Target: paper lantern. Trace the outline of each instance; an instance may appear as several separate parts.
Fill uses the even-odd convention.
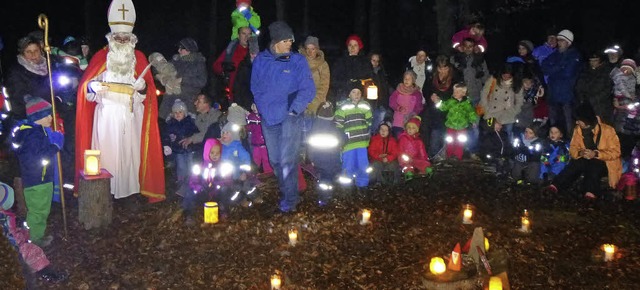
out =
[[[368,86],[367,89],[367,99],[372,100],[377,100],[378,98],[378,90],[377,86],[373,85]]]
[[[98,175],[101,173],[100,162],[100,158],[101,154],[100,150],[85,150],[84,155],[84,174],[87,175]]]
[[[218,208],[218,204],[215,202],[206,202],[204,205],[204,222],[207,224],[214,224],[218,222],[219,220],[218,215],[219,213]]]

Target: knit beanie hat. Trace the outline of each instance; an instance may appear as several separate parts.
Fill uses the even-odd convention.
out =
[[[39,97],[34,97],[30,95],[25,95],[24,98],[26,106],[27,117],[29,121],[34,122],[53,114],[52,113],[52,108],[51,104]]]
[[[521,45],[527,49],[530,54],[533,51],[534,47],[533,43],[531,41],[527,40],[522,40],[517,44]]]
[[[312,36],[308,36],[305,41],[304,44],[305,47],[310,44],[316,46],[314,47],[319,48],[319,39],[316,37]]]
[[[592,107],[588,102],[584,102],[577,107],[575,111],[575,119],[579,121],[582,121],[588,125],[596,125],[597,123],[597,118],[595,113]]]
[[[622,55],[623,53],[623,52],[622,48],[618,45],[613,45],[611,46],[606,48],[604,51],[605,54],[612,53],[619,54],[617,55]]]
[[[634,60],[632,59],[624,59],[621,63],[621,67],[619,68],[627,67],[633,70],[634,72],[637,68],[637,66]]]
[[[240,125],[234,123],[230,121],[224,125],[222,129],[222,133],[228,132],[230,134],[232,142],[233,141],[240,140]]]
[[[236,104],[237,103],[232,103],[228,110],[227,120],[232,123],[243,126],[247,124],[246,120],[246,116],[250,113],[242,107]]]
[[[328,101],[324,101],[326,102],[321,103],[317,110],[317,118],[328,120],[333,120],[334,118],[334,108],[332,103]]]
[[[181,46],[190,52],[192,52],[194,53],[199,51],[198,45],[196,41],[192,38],[188,37],[187,38],[183,38],[179,43],[179,46]]]
[[[360,50],[362,50],[364,47],[364,45],[361,39],[358,35],[354,34],[353,34],[349,36],[346,41],[346,46],[348,47],[350,41],[352,40],[356,41],[358,45]]]
[[[246,4],[247,7],[251,6],[252,2],[251,0],[237,0],[236,3],[236,7],[240,6],[242,4]]]
[[[288,24],[283,21],[278,21],[271,23],[269,26],[269,30],[271,39],[271,43],[274,44],[281,41],[291,39],[295,41],[294,35],[292,30]]]
[[[180,111],[184,112],[185,114],[189,112],[185,103],[179,99],[176,99],[172,107],[172,112],[175,112],[173,113]]]
[[[14,190],[8,185],[4,183],[0,182],[0,209],[7,210],[8,210],[13,206],[14,202]]]
[[[571,45],[574,40],[574,35],[570,30],[564,29],[557,34],[557,38],[561,38],[569,42]]]
[[[411,124],[409,123],[416,125],[419,129],[421,124],[421,118],[419,116],[415,116],[411,118],[410,118],[405,125],[406,128],[406,125]]]

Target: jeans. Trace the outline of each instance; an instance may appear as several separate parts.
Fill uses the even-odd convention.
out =
[[[371,132],[371,136],[377,133],[378,128],[384,121],[385,117],[387,114],[387,110],[384,106],[380,106],[373,111],[373,120],[370,132]]]
[[[445,135],[444,137],[445,129],[443,128],[432,128],[430,136],[431,138],[429,145],[428,154],[429,157],[433,157],[437,155],[444,146],[444,141]]]
[[[176,169],[176,173],[177,179],[179,183],[188,181],[191,171],[191,163],[193,152],[185,152],[183,153],[176,153],[175,155]]]
[[[570,102],[566,104],[548,104],[549,113],[549,121],[551,126],[558,126],[562,132],[567,132],[566,136],[570,139],[574,125],[573,116],[573,106]]]
[[[280,202],[280,210],[286,212],[295,211],[299,200],[298,179],[299,154],[302,138],[303,120],[303,116],[296,116],[288,115],[282,123],[270,126],[267,126],[263,121],[262,126],[270,163],[278,180],[278,182],[282,195]]]

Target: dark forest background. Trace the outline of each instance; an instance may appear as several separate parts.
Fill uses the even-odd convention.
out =
[[[499,63],[507,56],[515,54],[517,40],[529,39],[537,46],[544,41],[547,31],[572,30],[575,35],[575,45],[585,54],[614,43],[621,44],[627,57],[634,57],[640,44],[638,1],[630,0],[587,1],[579,0],[253,0],[253,6],[262,18],[261,44],[268,43],[268,24],[278,19],[286,20],[294,30],[299,45],[307,35],[317,36],[330,63],[345,50],[344,41],[349,34],[357,33],[364,39],[366,53],[373,51],[382,53],[386,67],[395,83],[407,59],[420,47],[427,47],[432,59],[448,47],[451,35],[463,27],[470,17],[480,15],[486,26],[486,37],[489,43],[487,58],[490,65]],[[235,7],[235,0],[134,0],[138,18],[134,32],[140,39],[138,47],[147,54],[157,51],[168,57],[176,52],[176,43],[185,36],[191,36],[197,40],[204,55],[212,62],[228,42],[230,35],[230,13]],[[109,30],[106,17],[109,0],[41,0],[2,1],[0,5],[0,35],[4,40],[5,46],[1,53],[3,71],[15,62],[16,40],[37,28],[36,18],[40,12],[49,16],[52,45],[59,45],[67,35],[88,37],[94,50],[106,45],[104,36]]]

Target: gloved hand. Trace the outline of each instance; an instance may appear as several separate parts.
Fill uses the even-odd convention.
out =
[[[517,155],[516,156],[516,161],[523,162],[527,162],[527,156],[525,154],[521,153]]]
[[[165,156],[168,156],[172,154],[172,149],[168,146],[163,146],[163,152]]]
[[[137,91],[141,91],[145,89],[146,87],[146,83],[144,79],[142,78],[137,80],[133,83],[133,89]]]
[[[251,8],[247,8],[243,10],[242,9],[241,13],[248,21],[252,16],[250,9]]]
[[[88,89],[89,93],[98,93],[106,89],[107,87],[102,85],[101,82],[97,81],[90,81],[88,85]]]
[[[58,132],[53,131],[49,133],[49,138],[51,143],[58,147],[58,149],[62,149],[64,144],[64,136],[63,134]]]

